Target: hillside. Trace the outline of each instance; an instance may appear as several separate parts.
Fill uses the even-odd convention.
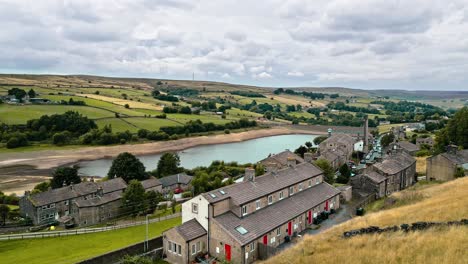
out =
[[[363,217],[359,217],[337,226],[315,236],[306,236],[303,240],[293,247],[268,260],[266,263],[467,263],[468,257],[467,245],[468,241],[468,226],[445,228],[436,228],[424,231],[410,232],[406,234],[401,232],[357,236],[347,239],[342,238],[342,232],[373,225],[383,227],[423,221],[448,221],[468,218],[468,178],[464,177],[454,181],[438,185],[421,186],[396,194],[404,204],[406,200],[407,205],[368,214]]]

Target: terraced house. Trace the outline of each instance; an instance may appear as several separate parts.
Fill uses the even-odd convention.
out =
[[[312,224],[315,218],[324,211],[328,211],[339,208],[339,190],[323,181],[323,171],[309,162],[296,163],[291,161],[287,167],[280,169],[272,170],[256,178],[254,168],[247,168],[243,182],[228,186],[196,196],[182,205],[182,225],[167,231],[163,234],[164,242],[164,253],[169,261],[173,263],[190,263],[199,255],[207,253],[219,260],[225,260],[234,263],[251,263],[266,256],[262,252],[270,247],[274,248],[286,242]],[[289,160],[297,160],[290,156]]]

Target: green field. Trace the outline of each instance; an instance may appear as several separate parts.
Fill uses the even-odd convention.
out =
[[[166,119],[150,118],[126,118],[125,120],[134,125],[140,129],[146,129],[152,131],[159,130],[161,126],[162,127],[167,126],[178,126],[182,124],[180,124],[171,120]]]
[[[105,232],[56,238],[45,238],[5,241],[0,241],[0,263],[26,263],[33,264],[52,263],[56,264],[67,263],[74,263],[114,250],[133,244],[144,241],[145,235],[145,225]],[[177,218],[149,224],[149,230],[150,238],[157,237],[164,231],[181,223],[181,218]]]
[[[25,124],[28,120],[40,118],[43,115],[62,114],[68,111],[77,111],[83,115],[93,119],[109,117],[113,117],[114,113],[106,110],[85,106],[52,105],[16,105],[0,104],[0,123],[2,122],[8,124]]]
[[[123,132],[128,130],[133,133],[137,132],[139,128],[132,125],[124,121],[120,118],[118,118],[112,117],[114,118],[110,118],[100,119],[95,121],[99,128],[101,128],[105,126],[105,125],[109,125],[112,127],[112,131],[115,132]]]

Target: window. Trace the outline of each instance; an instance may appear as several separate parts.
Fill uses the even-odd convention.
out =
[[[168,241],[168,245],[167,246],[169,247],[166,249],[170,252],[172,252],[172,242]]]
[[[304,184],[300,183],[299,184],[299,191],[302,191],[303,187],[301,186]]]
[[[180,255],[181,255],[181,245],[177,245],[177,254]]]
[[[279,196],[279,200],[282,200],[284,197],[283,191],[280,191]]]
[[[268,204],[272,204],[273,202],[273,196],[271,195],[269,196],[268,197]]]
[[[42,209],[45,209],[43,210],[47,209],[47,207],[45,204],[43,207],[42,205]]]
[[[247,215],[247,208],[244,204],[244,206],[242,206],[242,216]]]
[[[51,204],[50,203],[50,208],[55,208],[55,203]]]
[[[238,230],[238,232],[243,235],[249,232],[244,228],[245,227],[239,226],[235,228],[237,232]]]
[[[172,252],[175,253],[177,252],[177,244],[173,243],[172,243]]]
[[[65,205],[69,205],[69,201],[68,200],[64,202]]]
[[[312,180],[309,180],[308,183],[308,187],[311,187],[312,185]]]
[[[253,252],[255,249],[255,242],[252,242],[250,245],[250,252]]]
[[[274,244],[276,242],[276,238],[274,235],[270,240],[270,244]]]
[[[277,228],[276,232],[277,236],[280,236],[281,234],[281,228]]]
[[[314,178],[316,179],[316,184],[319,184],[319,177]]]
[[[261,207],[261,200],[257,200],[256,203],[256,210],[259,210]]]
[[[196,254],[196,245],[194,244],[192,244],[191,250],[191,254],[194,255]]]
[[[198,204],[196,203],[192,203],[192,213],[198,214]]]
[[[200,252],[201,250],[201,243],[199,240],[196,245],[197,252]]]
[[[226,194],[224,190],[219,190],[219,192],[223,195],[225,195]]]
[[[213,198],[217,198],[217,196],[213,193],[208,194]]]
[[[289,189],[290,196],[291,195],[295,194],[294,193],[294,188],[292,185]]]

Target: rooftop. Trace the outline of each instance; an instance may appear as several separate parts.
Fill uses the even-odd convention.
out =
[[[279,167],[284,167],[288,165],[288,158],[294,158],[296,161],[296,163],[303,163],[304,161],[301,157],[294,153],[289,150],[285,150],[285,151],[275,154],[273,154],[266,158],[258,162],[264,165],[268,163],[275,163],[279,165],[281,166]]]
[[[325,140],[320,144],[320,147],[327,146],[327,144],[333,143],[336,144],[342,144],[348,146],[354,146],[354,143],[357,141],[353,137],[347,134],[341,133],[335,133],[337,134],[333,134]]]
[[[446,152],[441,154],[441,155],[449,160],[454,163],[458,165],[462,165],[468,163],[468,149],[464,149],[466,150],[458,150],[455,152]]]
[[[193,177],[188,175],[185,173],[180,173],[176,174],[160,178],[159,179],[160,183],[162,184],[163,188],[177,184],[184,184],[186,185],[190,183]]]
[[[292,185],[323,173],[321,169],[312,164],[304,162],[292,167],[287,167],[276,172],[270,172],[256,178],[254,182],[250,181],[243,182],[231,185],[203,194],[204,197],[211,203],[219,201],[230,197],[235,204],[240,205],[271,193],[275,192]],[[221,195],[220,190],[225,193]]]
[[[340,191],[325,182],[306,189],[296,194],[258,211],[242,218],[240,218],[231,212],[228,212],[220,216],[213,219],[226,230],[242,245],[244,245],[260,237],[297,216],[305,212],[311,208],[340,193]],[[242,227],[247,231],[243,234],[237,230],[238,227]]]
[[[373,166],[379,170],[380,171],[386,174],[391,175],[395,174],[409,167],[414,163],[417,161],[409,154],[403,151],[399,151],[395,153],[393,153],[384,157],[383,161],[374,164]]]
[[[142,181],[141,182],[141,183],[145,190],[151,188],[155,187],[159,185],[162,185],[161,181],[159,179],[152,177],[146,180]]]
[[[190,241],[194,239],[198,238],[207,234],[207,231],[200,225],[198,221],[194,218],[176,227],[176,231],[183,237],[185,241]]]
[[[402,148],[410,152],[416,151],[420,150],[419,146],[416,145],[410,142],[406,141],[401,141],[397,143],[399,144],[398,145]]]

